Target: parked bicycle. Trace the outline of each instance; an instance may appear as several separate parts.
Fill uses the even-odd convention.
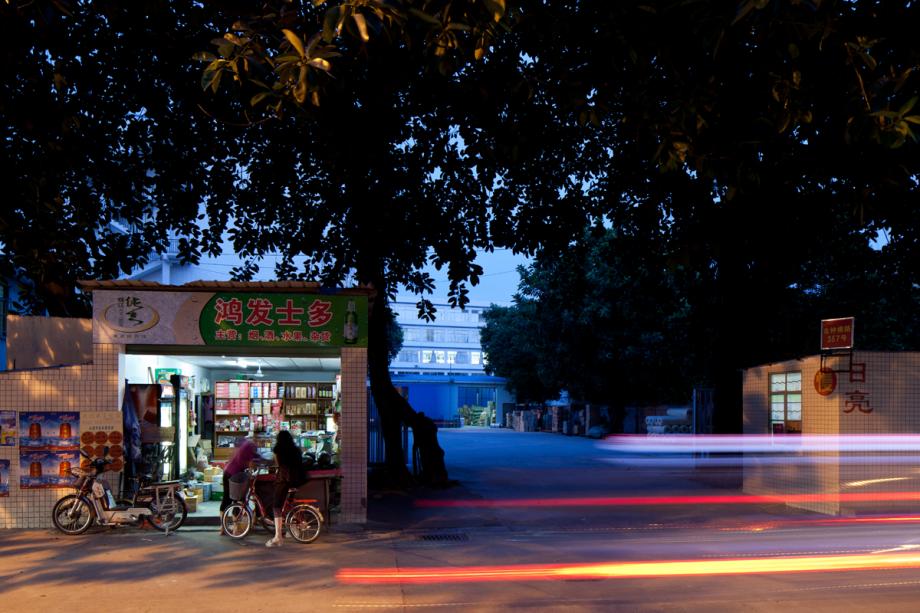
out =
[[[254,472],[247,471],[247,480],[240,482],[230,482],[230,491],[226,492],[234,502],[221,514],[222,527],[227,535],[236,539],[241,539],[248,535],[254,523],[259,522],[269,530],[272,525],[271,501],[264,502],[257,492],[258,476],[269,472],[261,469]],[[282,510],[284,526],[295,540],[304,543],[310,543],[316,540],[320,534],[324,520],[321,511],[314,505],[318,500],[298,497],[298,488],[290,488]]]
[[[149,500],[146,493],[122,504],[116,503],[108,482],[100,477],[112,461],[104,458],[93,458],[81,450],[80,454],[90,462],[90,468],[70,468],[70,474],[78,479],[73,486],[77,493],[65,495],[54,506],[52,512],[52,522],[57,529],[68,535],[80,535],[95,524],[104,526],[139,525],[146,517],[156,529],[167,531],[175,530],[184,522],[186,515],[185,504],[178,493],[179,481],[152,483],[138,491],[149,491]],[[177,522],[177,516],[182,520]]]

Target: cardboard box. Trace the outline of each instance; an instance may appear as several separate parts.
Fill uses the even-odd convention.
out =
[[[198,501],[197,497],[186,497],[185,502],[188,513],[193,513],[197,512]]]

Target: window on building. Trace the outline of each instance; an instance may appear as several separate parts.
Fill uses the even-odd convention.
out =
[[[475,365],[479,365],[481,362],[481,358],[482,356],[481,352],[477,351],[472,351],[471,354],[471,364]]]
[[[776,433],[801,433],[802,421],[802,374],[800,370],[795,372],[776,373],[770,374],[770,418],[772,431]]]
[[[460,364],[462,365],[470,363],[470,357],[469,352],[465,351],[458,351],[456,355],[455,362],[456,364]]]
[[[419,358],[419,353],[417,350],[405,349],[401,350],[397,357],[396,361],[398,362],[417,363]]]
[[[406,341],[415,342],[422,341],[426,340],[426,330],[419,328],[404,328],[404,338]]]
[[[456,351],[449,351],[451,350],[447,351],[447,363],[450,364],[455,364],[458,352]]]
[[[424,350],[420,353],[422,353],[422,364],[429,364],[433,362],[433,351],[429,350]]]
[[[435,360],[437,364],[442,364],[446,363],[446,352],[442,350],[434,351],[435,356]]]

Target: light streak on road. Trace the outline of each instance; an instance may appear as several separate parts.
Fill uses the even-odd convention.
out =
[[[907,452],[916,453],[920,448],[920,435],[916,434],[811,435],[798,434],[775,435],[616,435],[606,438],[600,445],[609,450],[632,453],[772,453],[829,452]]]
[[[520,581],[547,581],[648,578],[812,572],[829,572],[916,568],[920,567],[920,552],[894,553],[725,559],[717,560],[678,560],[576,564],[548,564],[493,566],[412,567],[392,568],[342,568],[335,577],[345,584],[415,584]]]
[[[462,499],[456,500],[420,499],[415,501],[416,506],[422,508],[541,508],[566,507],[635,506],[695,505],[782,504],[813,502],[868,502],[891,501],[920,501],[920,492],[912,491],[901,492],[855,492],[761,495],[696,495],[580,497],[554,498],[490,499]]]

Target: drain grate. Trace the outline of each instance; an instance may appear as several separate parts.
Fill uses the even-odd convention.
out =
[[[426,542],[464,542],[469,541],[469,535],[462,533],[432,533],[430,534],[422,534],[417,536],[418,540]]]

